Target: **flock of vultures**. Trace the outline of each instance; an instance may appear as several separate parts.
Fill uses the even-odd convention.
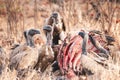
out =
[[[45,35],[45,39],[43,39],[43,35],[41,35],[41,32],[37,29],[31,29],[23,31],[26,42],[23,44],[16,45],[11,48],[12,50],[10,54],[9,60],[9,64],[8,66],[10,70],[14,70],[14,69],[18,71],[19,75],[22,74],[23,76],[27,69],[32,69],[37,70],[41,72],[45,72],[50,66],[52,68],[51,72],[53,73],[57,71],[59,71],[59,75],[64,75],[65,77],[65,79],[72,79],[73,77],[87,74],[87,75],[96,73],[98,71],[102,70],[107,71],[107,69],[108,68],[104,67],[108,65],[104,63],[108,58],[109,60],[110,54],[108,45],[112,45],[112,42],[116,41],[111,37],[110,36],[105,34],[102,32],[95,30],[88,31],[84,30],[81,30],[76,34],[75,35],[69,34],[66,33],[66,27],[62,18],[58,12],[53,12],[46,20],[45,24],[42,29]],[[4,69],[6,64],[6,58],[4,50],[1,46],[0,49],[0,75]],[[94,68],[97,67],[96,69]]]

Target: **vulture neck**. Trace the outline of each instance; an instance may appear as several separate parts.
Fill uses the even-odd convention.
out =
[[[28,36],[27,39],[27,45],[31,47],[35,47],[34,42],[31,36]]]
[[[50,34],[48,31],[46,34],[47,39],[47,43],[45,43],[49,46],[52,46],[52,39],[53,39],[51,31]]]

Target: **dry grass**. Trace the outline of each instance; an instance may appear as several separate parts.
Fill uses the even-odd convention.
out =
[[[12,7],[15,7],[13,11],[17,9],[16,13],[10,13],[12,14],[16,14],[15,18],[12,20],[12,22],[8,22],[8,17],[6,8],[5,8],[3,0],[0,0],[0,12],[4,12],[2,13],[0,13],[0,46],[2,46],[5,52],[6,58],[9,58],[11,50],[10,49],[13,44],[19,43],[21,44],[25,42],[24,38],[23,37],[23,32],[25,29],[32,28],[38,28],[40,29],[42,34],[43,34],[42,29],[43,24],[44,26],[44,20],[50,15],[52,11],[59,11],[63,18],[66,26],[67,28],[67,32],[74,32],[81,30],[79,29],[92,30],[94,29],[102,31],[107,31],[107,35],[108,34],[114,37],[116,41],[114,44],[114,46],[109,46],[110,48],[111,53],[112,57],[109,61],[111,61],[107,63],[110,63],[107,69],[103,70],[105,69],[100,68],[101,71],[95,70],[96,74],[95,74],[91,76],[84,76],[85,79],[84,79],[81,76],[81,79],[85,80],[86,78],[88,80],[116,80],[120,79],[120,16],[120,7],[119,5],[120,3],[116,4],[114,3],[111,5],[110,3],[106,2],[103,4],[99,6],[100,11],[102,15],[98,21],[95,21],[94,17],[95,13],[95,11],[91,9],[91,7],[88,1],[87,0],[84,4],[82,1],[83,0],[65,0],[63,3],[61,2],[55,4],[51,2],[48,2],[51,0],[36,0],[37,2],[37,6],[34,6],[34,0],[26,0],[22,1],[20,0],[15,0],[19,2],[20,1],[20,3],[17,8],[15,3]],[[9,61],[7,60],[1,75],[0,76],[0,80],[47,80],[64,79],[64,76],[55,76],[55,75],[51,73],[51,69],[48,69],[44,72],[46,73],[42,73],[33,69],[28,69],[25,73],[25,74],[19,77],[17,76],[19,75],[17,71],[16,70],[12,70],[12,72],[8,67]],[[37,8],[37,13],[34,13],[34,7]],[[97,65],[95,66],[92,62],[93,66],[93,70],[94,69],[98,66]],[[11,27],[11,30],[8,29],[8,27]],[[12,26],[8,25],[10,24],[14,25]],[[14,21],[18,20],[15,23]],[[60,0],[56,0],[54,1],[58,1]]]

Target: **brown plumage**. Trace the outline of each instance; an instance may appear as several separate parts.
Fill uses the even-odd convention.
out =
[[[66,36],[65,37],[66,33],[65,35],[66,28],[65,24],[62,18],[58,12],[53,12],[50,16],[50,17],[46,19],[45,25],[50,25],[53,29],[53,34],[52,32],[53,38],[52,42],[53,40],[53,45],[55,45],[59,44],[59,40],[62,40],[63,41]]]
[[[18,70],[27,69],[29,67],[33,68],[36,63],[37,63],[38,57],[39,56],[38,49],[29,47],[30,46],[26,46],[25,48],[24,46],[24,51],[19,53],[20,54],[17,54],[11,58],[10,63],[10,68],[14,68],[13,67]]]
[[[40,71],[44,72],[45,70],[48,66],[49,65],[53,62],[54,58],[54,52],[53,52],[51,47],[50,46],[42,45],[40,49],[39,50],[39,56],[38,61],[35,67],[36,69],[40,69]]]
[[[43,28],[47,27],[47,26],[51,27],[51,30],[51,34],[50,32],[51,36],[52,39],[51,40],[52,48],[54,52],[55,56],[55,60],[57,55],[58,54],[60,45],[58,44],[62,44],[59,42],[61,42],[65,39],[66,35],[66,27],[64,21],[59,12],[53,12],[50,16],[50,17],[46,19],[45,26]],[[49,30],[50,28],[48,29],[46,30]]]
[[[24,35],[26,39],[26,43],[17,47],[11,52],[10,57],[10,62],[9,66],[12,70],[14,68],[18,70],[25,69],[29,67],[33,68],[37,62],[39,56],[38,49],[36,46],[35,42],[34,42],[36,38],[34,39],[33,39],[36,34],[40,35],[40,32],[38,30],[34,29],[30,29],[30,30],[24,32]]]

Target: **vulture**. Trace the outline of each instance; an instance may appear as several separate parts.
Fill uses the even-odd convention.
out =
[[[35,68],[38,69],[40,68],[40,71],[43,72],[45,71],[47,67],[53,63],[54,59],[54,53],[52,47],[52,38],[53,40],[52,33],[52,27],[49,25],[45,25],[43,28],[43,30],[45,34],[47,41],[46,39],[46,44],[42,45],[40,49],[39,50],[39,55],[40,53],[38,60],[37,64],[36,64]]]
[[[52,31],[51,34],[52,38],[51,42],[52,48],[54,52],[55,56],[55,61],[58,54],[60,46],[60,42],[61,42],[65,39],[66,35],[66,27],[62,17],[61,16],[59,12],[53,12],[50,16],[50,17],[46,19],[45,25],[49,25],[47,26],[51,27]]]
[[[102,57],[108,58],[109,56],[109,49],[107,47],[109,41],[115,41],[113,40],[114,39],[110,40],[111,38],[111,37],[109,38],[103,34],[104,35],[100,34],[99,34],[94,31],[87,32],[85,31],[80,31],[79,33],[71,38],[69,43],[64,42],[61,46],[59,53],[57,57],[58,64],[60,69],[62,73],[68,75],[66,76],[71,77],[77,75],[75,74],[80,72],[82,66],[85,67],[83,66],[93,67],[93,68],[90,69],[94,70],[94,65],[98,67],[98,69],[105,69],[101,66],[99,65],[95,65],[98,64],[93,60],[87,56],[90,54],[87,54],[93,52]],[[92,65],[86,63],[96,63]],[[89,61],[93,61],[94,62],[89,62]],[[88,61],[87,59],[88,58]]]
[[[10,69],[14,69],[15,68],[17,70],[23,70],[30,67],[30,68],[34,68],[35,64],[36,65],[39,55],[38,49],[36,45],[37,45],[38,41],[36,44],[35,40],[36,41],[35,39],[40,39],[38,38],[34,38],[37,36],[35,35],[40,35],[40,31],[36,29],[30,29],[25,31],[24,32],[24,36],[26,40],[26,43],[22,45],[18,46],[12,50],[11,54],[10,55],[10,59],[9,57],[10,64],[9,65]],[[41,45],[42,43],[41,41],[41,43],[39,42]]]

